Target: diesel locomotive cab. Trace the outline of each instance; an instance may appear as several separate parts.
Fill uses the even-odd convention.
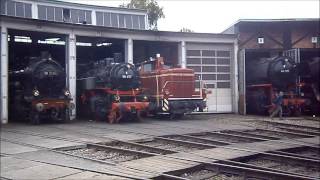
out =
[[[47,53],[42,53],[41,57],[31,58],[26,58],[29,62],[27,66],[23,69],[19,70],[10,71],[10,91],[12,95],[10,98],[11,114],[15,119],[25,117],[33,124],[38,124],[43,120],[50,120],[66,122],[70,120],[70,110],[74,109],[74,104],[71,103],[71,95],[65,84],[66,78],[64,68]]]

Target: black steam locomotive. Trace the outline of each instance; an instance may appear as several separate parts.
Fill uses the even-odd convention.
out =
[[[74,104],[70,103],[71,98],[70,93],[66,88],[65,84],[66,78],[64,69],[57,61],[53,60],[48,53],[42,53],[41,57],[35,57],[33,58],[29,57],[25,60],[29,62],[27,66],[20,70],[10,71],[10,112],[14,119],[18,119],[24,117],[34,124],[39,124],[43,120],[49,119],[50,120],[63,121],[65,122],[70,120],[70,110],[74,108]]]
[[[146,111],[148,106],[147,97],[141,94],[139,74],[134,65],[127,63],[115,63],[113,58],[105,58],[107,59],[100,60],[95,63],[86,71],[81,76],[80,74],[79,84],[81,84],[81,93],[79,111],[83,116],[90,117],[101,120],[105,120],[111,123],[116,123],[125,118],[130,119],[140,119],[140,114]]]
[[[275,93],[280,91],[284,92],[284,101],[283,105],[285,114],[290,115],[299,115],[305,111],[310,111],[311,100],[315,97],[313,93],[311,94],[306,93],[312,84],[301,81],[302,72],[306,73],[304,68],[304,71],[301,63],[296,63],[292,58],[284,56],[278,56],[271,58],[263,58],[256,60],[252,61],[246,64],[246,75],[247,87],[246,91],[247,109],[248,113],[261,114],[269,114],[273,107],[272,102],[275,96]],[[310,75],[310,71],[306,74]]]

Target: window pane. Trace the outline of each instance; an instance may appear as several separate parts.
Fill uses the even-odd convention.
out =
[[[119,27],[121,28],[125,28],[125,19],[123,14],[119,14]]]
[[[71,16],[71,22],[74,23],[78,23],[78,10],[72,9],[70,10]]]
[[[217,56],[220,57],[230,57],[230,51],[217,51]]]
[[[47,20],[52,21],[54,21],[54,7],[47,7]]]
[[[199,58],[187,58],[187,63],[190,64],[201,64],[201,59]]]
[[[227,65],[231,64],[230,63],[230,59],[228,58],[217,58],[217,64],[222,65],[222,64]]]
[[[203,50],[202,52],[202,56],[215,56],[215,51],[209,50]]]
[[[131,15],[125,15],[125,18],[126,28],[132,29],[132,24]]]
[[[101,12],[96,12],[96,24],[99,26],[103,26],[104,25],[103,18],[103,13]]]
[[[145,17],[143,16],[139,16],[140,28],[141,29],[146,29],[145,24]]]
[[[215,64],[215,59],[213,58],[202,58],[202,64],[211,64],[211,65]]]
[[[85,11],[83,10],[78,10],[79,19],[79,23],[84,23],[86,19],[85,18]]]
[[[216,66],[203,66],[202,68],[202,72],[216,72]]]
[[[200,80],[201,78],[201,74],[195,74],[195,80]]]
[[[31,4],[27,4],[26,2],[25,7],[25,17],[28,18],[32,18],[32,15]]]
[[[71,22],[71,18],[70,20],[71,17],[70,12],[71,14],[71,10],[69,9],[63,9],[63,21],[66,22]]]
[[[111,13],[104,13],[104,26],[106,26],[111,27],[110,14]]]
[[[206,84],[206,87],[209,88],[215,88],[215,84]]]
[[[7,15],[11,16],[15,16],[15,3],[12,1],[7,1]]]
[[[55,8],[55,21],[62,22],[63,21],[62,14],[62,8]]]
[[[187,56],[200,56],[200,50],[187,50]]]
[[[1,8],[0,9],[1,14],[4,14],[2,15],[6,14],[6,0],[1,0],[0,3]]]
[[[118,27],[118,14],[112,13],[111,14],[111,23],[112,27]]]
[[[196,72],[201,72],[201,66],[188,66],[188,68],[192,69]]]
[[[218,72],[230,72],[230,67],[228,66],[218,66],[217,69]]]
[[[217,74],[217,80],[230,80],[230,74]]]
[[[217,82],[217,87],[220,88],[230,88],[230,82]]]
[[[24,7],[23,3],[19,2],[14,3],[16,4],[16,16],[20,17],[24,17],[24,9],[23,5]]]
[[[89,11],[85,11],[86,19],[85,19],[87,24],[92,24],[92,20],[91,13],[93,12]]]
[[[137,15],[132,15],[133,27],[135,29],[139,29],[139,19]]]
[[[42,20],[46,20],[46,7],[44,6],[38,5],[38,18]]]
[[[216,80],[216,75],[214,74],[202,74],[202,79],[205,80]]]

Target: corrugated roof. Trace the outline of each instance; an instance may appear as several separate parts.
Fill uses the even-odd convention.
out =
[[[223,33],[232,27],[238,25],[242,23],[260,23],[264,23],[281,22],[315,22],[320,21],[320,18],[289,18],[285,19],[240,19],[238,20],[230,26],[223,31],[221,32]]]

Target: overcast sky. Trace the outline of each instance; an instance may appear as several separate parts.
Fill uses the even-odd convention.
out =
[[[178,31],[183,28],[187,28],[196,32],[219,33],[227,28],[239,19],[269,19],[292,18],[319,18],[319,0],[270,0],[266,1],[260,0],[249,0],[245,1],[239,0],[231,1],[233,0],[158,0],[159,5],[163,7],[164,9],[165,18],[158,21],[158,29],[166,31]],[[116,7],[125,2],[130,2],[127,0],[65,0],[78,3],[108,6],[112,6]]]

